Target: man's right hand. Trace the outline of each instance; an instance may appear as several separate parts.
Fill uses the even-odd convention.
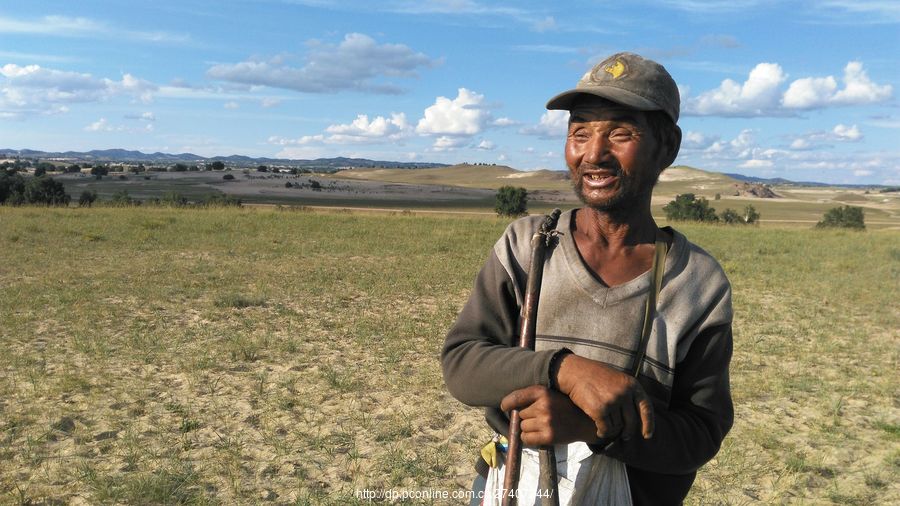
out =
[[[556,384],[560,391],[568,396],[572,402],[593,420],[600,438],[614,438],[620,435],[626,440],[640,433],[645,440],[651,438],[654,430],[654,416],[651,401],[636,379],[599,362],[570,353],[561,358],[557,369]]]

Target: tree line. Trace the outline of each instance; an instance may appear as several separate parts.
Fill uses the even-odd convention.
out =
[[[752,205],[748,205],[740,212],[729,207],[717,214],[704,196],[699,198],[693,193],[678,194],[674,200],[662,207],[668,222],[684,221],[693,221],[734,225],[757,224],[761,215]],[[528,191],[523,187],[504,186],[498,189],[495,198],[495,211],[499,216],[515,217],[527,215]],[[843,228],[864,229],[864,211],[861,207],[844,206],[828,210],[816,227],[821,228],[839,227]]]

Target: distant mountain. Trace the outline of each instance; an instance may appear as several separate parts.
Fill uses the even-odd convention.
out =
[[[805,187],[839,187],[870,188],[880,188],[884,185],[870,184],[831,184],[818,182],[804,181],[794,181],[782,178],[763,178],[743,175],[735,173],[722,173],[727,176],[739,181],[744,182],[758,183],[772,185],[802,186]]]
[[[149,154],[138,151],[119,149],[93,150],[85,152],[68,151],[64,152],[48,152],[26,149],[17,150],[11,149],[0,149],[0,156],[13,157],[51,159],[63,159],[74,162],[101,162],[168,163],[184,162],[189,163],[202,163],[214,161],[222,161],[228,164],[245,167],[264,165],[278,165],[294,167],[332,169],[351,167],[375,167],[408,169],[445,167],[447,164],[427,162],[400,162],[341,157],[306,160],[283,159],[262,157],[256,158],[240,155],[205,157],[191,153],[170,154],[157,152]]]

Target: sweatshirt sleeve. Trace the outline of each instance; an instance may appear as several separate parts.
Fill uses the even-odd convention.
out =
[[[730,391],[728,369],[732,353],[732,329],[729,323],[705,329],[694,341],[684,359],[677,364],[671,399],[668,406],[654,401],[655,425],[654,435],[651,439],[633,438],[628,441],[617,441],[604,452],[608,455],[616,458],[637,469],[658,473],[673,474],[692,474],[715,455],[733,422],[733,407]]]
[[[471,406],[498,407],[503,397],[512,391],[536,384],[549,385],[549,365],[555,350],[537,352],[512,346],[517,341],[519,308],[516,299],[513,281],[502,265],[494,250],[490,256],[477,277],[472,293],[446,338],[441,356],[444,380],[450,393],[461,402]]]

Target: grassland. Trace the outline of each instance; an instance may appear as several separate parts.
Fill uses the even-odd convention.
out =
[[[444,391],[437,357],[443,337],[465,299],[478,268],[507,222],[496,218],[299,212],[269,210],[133,208],[55,209],[0,207],[0,464],[0,503],[356,504],[355,490],[377,488],[458,490],[470,484],[472,458],[488,433],[477,411],[457,403]],[[900,232],[875,229],[860,233],[772,227],[677,226],[721,261],[734,285],[735,343],[732,378],[737,420],[718,457],[702,469],[688,504],[895,504],[900,501],[900,350],[897,332],[900,327]]]
[[[300,175],[259,173],[255,171],[229,171],[235,180],[224,182],[222,172],[155,172],[140,174],[114,174],[99,180],[79,174],[56,176],[75,199],[86,189],[97,192],[101,200],[108,200],[115,192],[127,191],[130,196],[143,200],[164,197],[167,193],[176,192],[195,202],[212,193],[226,193],[247,203],[258,204],[411,210],[452,211],[470,213],[493,213],[495,189],[505,185],[524,186],[529,192],[529,209],[542,214],[555,207],[578,205],[566,175],[558,171],[520,171],[503,166],[461,164],[449,167],[425,169],[361,169],[345,170],[332,175]],[[679,194],[690,193],[708,199],[718,213],[730,208],[740,212],[750,204],[760,213],[762,225],[790,223],[804,225],[815,224],[828,209],[844,205],[862,206],[865,211],[867,225],[871,228],[892,228],[900,231],[900,192],[884,193],[855,188],[779,186],[774,188],[780,198],[759,198],[734,195],[737,181],[725,175],[682,166],[666,169],[654,191],[653,212],[660,219],[665,215],[661,208]],[[307,186],[314,179],[324,186],[321,191],[314,191]]]

